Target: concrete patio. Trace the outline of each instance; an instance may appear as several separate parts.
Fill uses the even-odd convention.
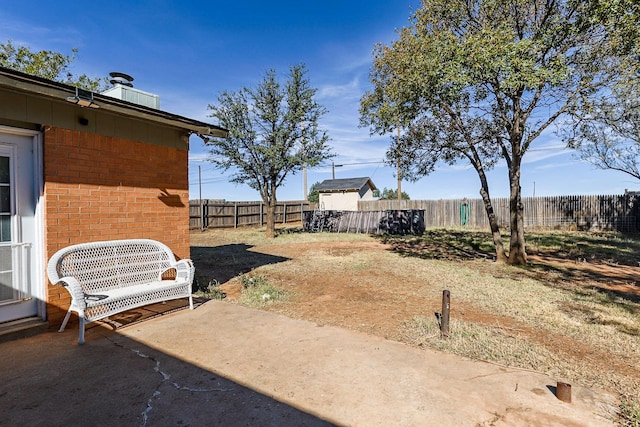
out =
[[[3,362],[0,366],[0,425],[80,425],[84,426],[133,425],[317,426],[328,425],[379,426],[468,426],[611,426],[615,402],[614,396],[572,385],[573,403],[561,403],[553,394],[557,379],[529,371],[512,369],[442,353],[414,348],[403,344],[332,327],[326,327],[224,302],[209,301],[192,310],[179,310],[140,322],[154,310],[134,310],[113,321],[120,326],[116,331],[98,324],[86,331],[86,344],[77,346],[77,323],[62,333],[50,332],[0,344]],[[171,311],[177,307],[168,305],[158,311]],[[174,302],[184,307],[184,301]]]

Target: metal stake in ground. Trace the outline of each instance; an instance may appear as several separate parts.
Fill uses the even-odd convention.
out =
[[[567,403],[571,403],[572,402],[571,391],[571,385],[567,383],[559,381],[557,382],[556,393],[556,397],[560,400]]]
[[[442,311],[441,320],[440,324],[441,336],[447,338],[449,337],[449,330],[450,308],[450,291],[444,289],[442,299]]]

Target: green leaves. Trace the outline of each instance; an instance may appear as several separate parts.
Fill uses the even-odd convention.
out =
[[[576,105],[594,95],[610,84],[620,66],[626,66],[637,71],[638,36],[636,0],[613,0],[614,11],[608,8],[608,2],[600,0],[422,0],[422,6],[413,16],[411,26],[400,31],[398,39],[389,46],[377,45],[374,51],[374,62],[370,77],[373,88],[361,98],[361,124],[370,127],[372,133],[385,134],[399,127],[404,129],[400,151],[391,146],[387,153],[387,159],[402,166],[403,176],[415,179],[432,172],[440,162],[453,163],[461,159],[467,160],[477,171],[488,216],[492,217],[486,171],[502,159],[507,164],[512,203],[510,223],[512,235],[510,262],[520,262],[526,259],[524,251],[523,213],[519,207],[521,166],[526,152],[541,133],[560,118],[579,109]],[[620,57],[621,52],[636,53],[635,62]],[[633,42],[623,41],[624,37],[633,37]]]
[[[397,189],[389,189],[385,187],[384,188],[382,192],[374,190],[374,197],[378,197],[382,200],[396,200],[398,199],[397,194],[398,194]],[[401,195],[402,200],[410,200],[409,194],[403,191],[402,190]]]
[[[77,49],[74,48],[71,55],[65,55],[53,51],[43,50],[35,52],[30,50],[29,46],[17,46],[10,40],[0,45],[0,66],[8,68],[28,74],[72,85],[87,90],[96,92],[105,90],[108,86],[108,79],[91,78],[84,74],[75,77],[69,70],[69,66],[76,59]]]
[[[640,180],[640,80],[636,75],[628,76],[621,80],[607,93],[600,97],[582,101],[572,113],[572,126],[566,129],[563,135],[565,141],[571,147],[577,149],[578,157],[591,163],[601,169],[608,169],[620,171]]]
[[[67,77],[66,72],[69,64],[74,60],[76,52],[74,49],[72,56],[66,56],[56,52],[43,50],[38,52],[32,52],[27,46],[15,46],[10,39],[8,42],[0,45],[0,66],[9,68],[29,74],[52,80],[61,80]]]
[[[218,119],[220,126],[229,129],[229,136],[225,139],[219,138],[212,140],[209,144],[211,156],[210,161],[224,169],[233,169],[232,181],[247,184],[260,192],[265,202],[275,201],[276,188],[283,183],[287,176],[302,170],[303,165],[314,166],[323,160],[332,156],[327,145],[329,138],[326,132],[319,129],[318,122],[327,110],[313,100],[317,89],[312,88],[306,76],[306,68],[302,65],[291,67],[287,81],[282,83],[278,80],[276,70],[268,70],[255,88],[245,87],[235,92],[223,92],[219,95],[217,104],[208,107],[211,112],[210,116]]]
[[[310,187],[307,199],[310,202],[315,203],[319,203],[319,193],[318,189],[317,189],[320,184],[320,182],[316,182]]]
[[[605,54],[611,50],[609,40],[633,33],[628,24],[613,25],[612,12],[601,3],[585,0],[563,0],[551,2],[539,0],[424,0],[421,7],[413,16],[411,26],[400,31],[398,39],[389,46],[377,45],[374,51],[374,64],[370,76],[373,87],[361,99],[361,125],[369,126],[372,132],[382,134],[392,132],[399,126],[405,129],[406,151],[425,150],[428,156],[413,154],[413,159],[427,161],[424,167],[408,165],[418,172],[430,173],[438,159],[447,162],[460,157],[469,159],[472,164],[490,167],[496,156],[502,156],[508,164],[521,164],[521,159],[537,136],[571,108],[578,97],[593,94],[610,80],[604,71],[619,63]],[[623,22],[636,15],[630,8],[630,0],[614,0],[624,11]],[[616,30],[607,32],[607,26]]]

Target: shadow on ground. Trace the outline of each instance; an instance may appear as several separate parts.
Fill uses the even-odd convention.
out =
[[[623,234],[607,232],[571,233],[554,232],[544,233],[536,233],[530,232],[525,236],[529,254],[541,254],[577,262],[597,262],[636,267],[640,266],[640,233],[627,233]]]
[[[247,273],[256,268],[265,265],[278,263],[290,260],[289,258],[271,255],[252,251],[253,246],[245,244],[230,244],[218,246],[210,247],[191,246],[191,257],[196,267],[196,274],[205,276],[211,279],[215,279],[219,284],[223,284],[236,276]]]
[[[495,255],[490,234],[481,232],[444,230],[428,230],[421,236],[384,235],[374,236],[384,244],[389,245],[390,250],[404,256],[416,257],[424,259],[430,259],[456,261],[467,261],[475,259],[494,259]]]
[[[627,303],[640,304],[640,279],[637,271],[640,266],[640,237],[637,233],[621,235],[610,233],[531,232],[526,235],[527,252],[530,256],[530,264],[500,273],[511,275],[515,281],[523,276],[532,278],[554,287],[560,287],[579,293],[584,292],[583,286],[588,285],[588,289],[598,291],[613,303],[621,303],[629,310],[637,311],[637,307]],[[495,260],[495,255],[491,233],[478,231],[437,229],[427,231],[421,236],[399,236],[385,235],[376,237],[383,243],[389,246],[390,250],[404,256],[458,262],[470,262],[478,260]],[[503,234],[504,249],[508,249],[508,234]]]
[[[328,422],[237,383],[217,373],[203,369],[102,327],[93,327],[84,345],[77,345],[77,334],[70,331],[61,334],[50,332],[33,337],[0,344],[3,360],[0,366],[0,399],[3,408],[0,412],[0,425],[65,426],[74,425],[93,426],[150,425],[201,425],[214,426],[247,425],[276,426],[286,425],[329,426]],[[204,357],[216,358],[215,349]]]

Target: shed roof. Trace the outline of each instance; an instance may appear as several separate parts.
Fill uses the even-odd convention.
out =
[[[210,137],[226,137],[229,131],[221,127],[163,111],[151,108],[97,93],[83,91],[90,95],[95,103],[99,105],[101,110],[174,127],[192,132],[203,138]],[[44,98],[66,101],[68,97],[76,95],[76,87],[13,70],[5,67],[0,67],[0,87],[14,91]]]
[[[359,191],[367,185],[372,189],[377,189],[369,177],[357,177],[359,178],[336,179],[326,180],[320,183],[316,188],[318,192],[351,191]]]

